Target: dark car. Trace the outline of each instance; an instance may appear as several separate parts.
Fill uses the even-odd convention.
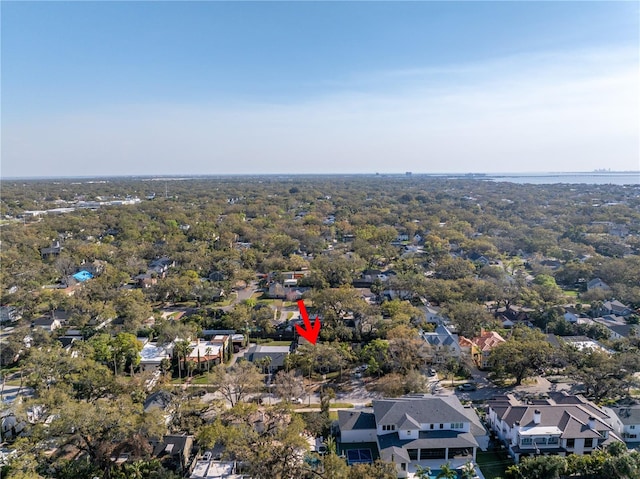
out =
[[[471,383],[466,383],[458,386],[458,390],[463,391],[475,391],[477,388],[475,384]]]

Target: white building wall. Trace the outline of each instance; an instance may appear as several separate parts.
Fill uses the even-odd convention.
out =
[[[375,429],[359,429],[357,430],[349,430],[341,432],[341,442],[347,443],[370,442],[375,442],[377,441]]]
[[[635,424],[633,425],[624,425],[622,433],[623,433],[623,438],[629,442],[639,442],[640,438],[640,424]],[[634,436],[636,437],[631,437]]]

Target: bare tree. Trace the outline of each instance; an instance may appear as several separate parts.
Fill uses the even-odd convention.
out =
[[[289,401],[300,398],[304,392],[303,376],[296,375],[295,371],[291,371],[281,371],[277,373],[274,379],[275,390],[275,394],[282,399],[286,401]]]
[[[248,395],[260,391],[262,384],[262,376],[258,369],[250,362],[243,361],[228,368],[223,364],[217,365],[210,374],[210,381],[233,407],[238,403],[246,399]]]

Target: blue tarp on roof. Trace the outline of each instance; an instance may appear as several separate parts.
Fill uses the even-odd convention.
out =
[[[73,278],[80,282],[83,282],[93,278],[93,275],[87,271],[83,270],[73,275]]]

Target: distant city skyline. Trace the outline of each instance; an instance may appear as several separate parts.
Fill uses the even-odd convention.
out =
[[[2,49],[2,177],[23,177],[357,173],[455,173],[636,171],[640,169],[640,4],[634,2],[1,2]]]

